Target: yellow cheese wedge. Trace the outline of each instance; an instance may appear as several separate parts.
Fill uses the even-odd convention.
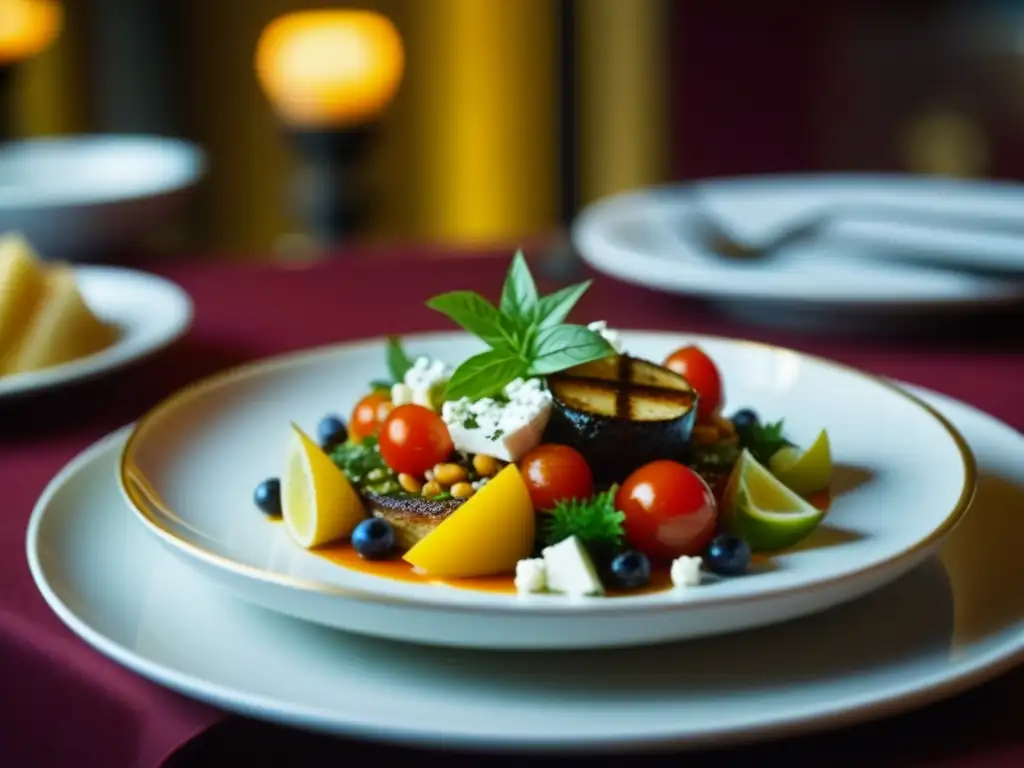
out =
[[[3,362],[17,345],[39,303],[43,293],[46,273],[43,265],[26,241],[17,233],[0,235],[0,374],[4,369]]]
[[[519,560],[529,557],[535,544],[535,514],[528,490],[516,464],[509,464],[403,556],[406,561],[433,577],[461,578],[499,574],[514,571]]]
[[[68,266],[53,266],[46,272],[42,294],[18,341],[0,361],[0,373],[18,373],[43,369],[72,361],[100,351],[113,343],[116,338],[116,329],[98,319],[87,306],[78,289],[74,271]]]

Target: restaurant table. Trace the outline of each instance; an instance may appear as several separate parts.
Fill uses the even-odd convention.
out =
[[[460,252],[456,257],[425,249],[377,250],[343,253],[329,260],[301,262],[246,262],[180,258],[148,264],[149,269],[179,282],[194,298],[197,316],[189,334],[175,346],[136,366],[92,382],[0,406],[0,767],[9,768],[64,766],[111,768],[191,768],[204,765],[297,766],[356,759],[418,763],[432,758],[431,753],[316,736],[228,715],[152,684],[99,655],[70,632],[48,608],[29,577],[24,542],[26,523],[36,500],[55,472],[90,443],[137,418],[164,396],[187,383],[224,368],[272,354],[366,336],[452,328],[450,321],[423,305],[428,296],[450,289],[471,289],[497,300],[509,254]],[[693,299],[663,295],[590,274],[596,280],[577,308],[580,317],[606,319],[612,327],[690,331],[751,338],[792,347],[934,389],[973,404],[1019,429],[1024,428],[1024,336],[1003,322],[956,333],[947,329],[925,338],[861,339],[765,330],[724,319]],[[806,757],[824,765],[1024,766],[1024,669],[1017,670],[953,699],[907,715],[827,733],[729,749],[706,750],[686,756],[687,765],[769,764]],[[677,756],[629,757],[630,765],[681,764]],[[525,759],[494,755],[485,760],[490,766],[519,764]],[[480,757],[446,754],[451,765],[476,765]],[[531,764],[563,762],[554,757],[530,757]],[[540,279],[542,291],[556,286]]]

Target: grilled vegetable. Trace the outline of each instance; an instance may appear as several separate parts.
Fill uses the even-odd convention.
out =
[[[656,459],[680,459],[685,455],[696,416],[697,394],[683,377],[659,365],[624,354],[585,364],[548,377],[548,385],[553,395],[554,407],[544,438],[544,442],[569,444],[585,457],[599,485],[620,482],[635,469]]]

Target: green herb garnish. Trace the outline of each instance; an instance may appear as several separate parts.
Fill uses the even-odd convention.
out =
[[[754,424],[744,429],[739,432],[740,445],[749,450],[752,456],[763,465],[767,465],[771,457],[781,448],[794,445],[783,436],[783,419],[777,422],[762,424]]]
[[[377,439],[373,436],[364,438],[361,442],[346,442],[336,447],[331,453],[331,457],[334,462],[344,473],[353,484],[360,485],[366,481],[386,480],[394,474],[386,464],[378,449]]]
[[[427,306],[440,312],[485,342],[491,349],[466,360],[454,372],[445,389],[445,399],[450,400],[466,397],[473,400],[496,395],[515,379],[524,376],[543,376],[614,354],[614,350],[603,337],[583,326],[562,323],[590,284],[591,280],[571,286],[541,298],[521,250],[514,256],[503,286],[499,308],[473,291],[454,291],[435,296],[427,302]]]
[[[397,336],[389,336],[386,348],[386,364],[393,383],[400,383],[404,381],[405,374],[413,367],[414,361],[408,357],[401,344],[401,339]]]
[[[606,491],[583,500],[571,499],[557,502],[542,526],[542,541],[545,546],[550,546],[574,535],[588,548],[618,548],[623,544],[624,530],[622,524],[625,518],[623,513],[615,509],[614,498],[618,486],[613,486]]]

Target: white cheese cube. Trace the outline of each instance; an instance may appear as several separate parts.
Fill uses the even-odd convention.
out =
[[[701,573],[702,559],[699,557],[682,556],[672,561],[670,572],[671,581],[676,588],[683,588],[697,586],[701,583]]]
[[[436,394],[450,378],[452,370],[441,361],[424,357],[420,357],[415,360],[413,365],[405,374],[403,383],[394,385],[392,389],[392,401],[397,406],[411,403],[436,410],[437,398]],[[398,393],[402,399],[401,403],[395,399],[397,387],[403,387]]]
[[[540,380],[516,380],[506,387],[505,392],[508,402],[487,398],[472,402],[466,399],[446,402],[442,407],[442,415],[456,448],[474,454],[484,454],[509,462],[516,461],[540,442],[551,414],[552,402],[550,393],[541,387]]]
[[[522,595],[543,592],[547,585],[545,560],[538,558],[520,560],[516,565],[515,585],[518,593]]]
[[[391,401],[395,407],[412,403],[414,393],[411,387],[404,383],[395,383],[391,389]]]
[[[604,590],[592,561],[579,539],[574,535],[556,544],[545,548],[542,552],[547,578],[547,587],[549,591],[561,593],[575,597],[604,594]]]

